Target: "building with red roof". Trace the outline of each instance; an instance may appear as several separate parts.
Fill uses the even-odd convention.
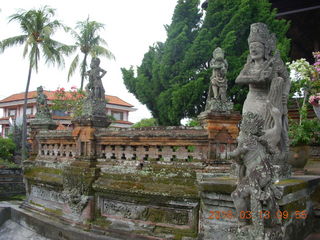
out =
[[[9,120],[10,118],[14,120],[19,118],[22,119],[23,111],[24,97],[24,93],[17,93],[0,100],[0,109],[3,108],[3,115],[4,116],[0,117],[1,135],[2,137],[6,137],[9,132]],[[106,103],[107,114],[112,116],[116,119],[110,126],[124,128],[130,127],[133,123],[129,121],[129,113],[136,110],[133,105],[132,105],[116,96],[106,95],[107,105]],[[28,123],[35,116],[36,110],[36,103],[37,91],[32,91],[28,93],[27,118]],[[62,126],[67,126],[71,125],[71,117],[63,112],[59,111],[52,111],[53,119],[57,124]],[[47,95],[49,105],[55,98],[54,91],[44,91],[44,94]]]

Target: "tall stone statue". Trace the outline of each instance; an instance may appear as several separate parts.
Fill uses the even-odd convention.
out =
[[[88,124],[92,126],[101,127],[105,127],[111,124],[110,120],[107,116],[106,107],[105,91],[102,83],[102,79],[105,75],[107,71],[100,67],[100,58],[92,58],[90,65],[90,70],[85,73],[89,78],[89,82],[86,87],[87,97],[84,101],[82,113],[80,117],[76,119],[76,123],[77,122],[83,125]]]
[[[224,51],[219,47],[213,51],[213,57],[210,62],[210,66],[212,69],[212,74],[210,78],[210,84],[206,103],[205,112],[230,112],[233,108],[233,103],[227,100],[227,80],[226,75],[228,68],[228,64],[226,58],[225,60]]]
[[[100,64],[100,59],[98,58],[93,58],[90,65],[90,70],[86,72],[86,75],[89,76],[89,82],[87,86],[86,85],[86,89],[89,93],[89,96],[93,98],[100,99],[104,99],[105,97],[105,91],[101,80],[102,78],[106,73],[106,71],[99,66]]]
[[[239,172],[238,177],[238,184],[236,190],[231,194],[235,205],[240,224],[237,239],[259,239],[263,240],[272,239],[281,239],[281,230],[278,219],[274,217],[279,209],[277,203],[277,199],[281,198],[281,193],[274,183],[280,179],[290,176],[290,168],[287,162],[289,144],[288,139],[287,101],[290,88],[290,82],[286,68],[276,48],[276,39],[274,35],[269,32],[267,25],[260,23],[255,23],[251,25],[248,41],[250,54],[247,59],[247,62],[237,78],[236,83],[249,85],[249,92],[244,103],[242,119],[238,141],[238,146],[230,155],[237,163]],[[266,218],[262,216],[266,213],[273,216],[268,224]],[[249,218],[241,218],[241,213],[250,213]],[[267,209],[263,209],[263,205],[267,205]]]
[[[267,109],[267,100],[281,112],[281,125],[282,127],[280,139],[276,149],[281,153],[281,163],[287,160],[289,148],[288,131],[287,103],[290,87],[289,75],[285,65],[281,59],[279,52],[276,48],[276,40],[275,35],[270,33],[266,25],[262,23],[255,23],[251,25],[250,34],[248,39],[250,55],[248,55],[247,62],[235,81],[238,84],[242,84],[249,85],[249,92],[243,106],[243,114],[250,112],[260,115],[264,120],[264,130],[272,128],[275,124],[270,112]]]

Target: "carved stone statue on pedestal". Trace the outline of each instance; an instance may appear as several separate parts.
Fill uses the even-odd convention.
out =
[[[280,220],[275,217],[279,208],[276,200],[281,198],[281,193],[274,184],[277,180],[290,176],[290,168],[287,163],[288,149],[288,135],[287,100],[290,88],[290,83],[285,65],[280,58],[279,53],[276,49],[276,40],[274,35],[270,33],[266,25],[262,23],[256,23],[251,25],[250,34],[248,40],[250,53],[247,59],[247,62],[237,78],[236,83],[249,85],[249,92],[243,106],[243,114],[238,141],[238,147],[229,155],[237,162],[239,171],[237,188],[232,195],[240,225],[237,238],[240,239],[257,239],[261,240],[272,239],[281,239],[281,235]],[[249,214],[249,217],[242,217],[241,213]],[[272,217],[265,217],[266,213]]]
[[[90,66],[90,70],[85,73],[89,78],[89,82],[86,87],[86,91],[88,95],[84,102],[82,115],[76,121],[82,124],[94,125],[98,127],[106,127],[110,125],[110,121],[108,120],[106,112],[106,106],[105,91],[102,82],[102,78],[106,73],[106,71],[100,67],[100,58],[92,58]]]
[[[52,120],[51,114],[49,109],[47,101],[47,97],[43,92],[43,87],[41,86],[37,88],[36,108],[37,110],[37,111],[35,115],[35,119],[41,120],[44,121]]]
[[[228,67],[227,61],[224,57],[224,51],[218,47],[213,52],[213,57],[210,62],[210,66],[212,69],[212,74],[210,78],[210,83],[206,105],[205,112],[213,111],[220,112],[224,112],[232,110],[233,106],[232,102],[227,102],[227,80],[226,75]]]

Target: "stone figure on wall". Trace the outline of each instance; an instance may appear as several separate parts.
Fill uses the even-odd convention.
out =
[[[265,234],[264,227],[264,218],[260,216],[263,214],[263,210],[268,211],[270,216],[275,216],[279,208],[276,200],[281,198],[281,192],[274,185],[275,178],[271,159],[275,157],[275,153],[272,145],[265,138],[263,129],[264,125],[264,121],[260,115],[251,112],[247,112],[243,114],[238,141],[238,146],[230,155],[236,162],[239,166],[238,181],[236,190],[231,195],[235,205],[240,225],[240,229],[238,239],[264,239]],[[280,223],[276,217],[271,217],[269,226],[275,227]],[[276,117],[279,111],[275,108],[269,105],[270,111],[274,111],[273,116]],[[267,209],[262,209],[263,203],[266,203]],[[247,218],[241,217],[243,213],[248,214]],[[279,133],[281,132],[277,125],[275,131]],[[246,228],[252,226],[252,229]],[[278,231],[273,231],[274,234]]]
[[[219,47],[213,51],[213,57],[210,62],[210,66],[212,69],[212,74],[210,78],[210,84],[206,103],[205,112],[230,112],[233,108],[233,103],[227,100],[227,80],[226,75],[228,68],[228,64],[226,58],[225,60],[224,51]]]
[[[213,57],[211,61],[210,62],[210,66],[212,69],[212,74],[210,78],[210,82],[209,97],[212,98],[218,99],[223,101],[227,101],[226,93],[227,89],[227,80],[226,75],[228,67],[228,64],[226,59],[224,59],[224,52],[221,48],[217,47],[213,52]],[[212,95],[213,92],[213,97]]]
[[[90,66],[91,69],[85,73],[87,74],[85,75],[89,76],[89,82],[86,87],[86,89],[89,93],[89,96],[98,99],[103,99],[104,101],[105,95],[105,91],[101,80],[104,76],[106,73],[106,71],[99,66],[100,64],[100,59],[98,58],[92,58],[92,60]]]
[[[282,154],[281,158],[281,162],[286,161],[289,149],[288,132],[287,103],[290,87],[290,82],[288,73],[285,65],[281,59],[279,52],[276,48],[276,40],[275,35],[270,33],[267,26],[263,23],[255,23],[251,25],[250,34],[248,40],[250,53],[248,56],[246,64],[235,81],[238,84],[242,84],[249,85],[249,92],[243,106],[243,113],[252,112],[261,116],[265,120],[264,130],[269,129],[273,127],[275,123],[269,110],[268,112],[266,105],[268,101],[280,111],[281,115],[281,121],[282,129],[280,141],[277,147]]]
[[[43,92],[43,87],[41,86],[37,88],[37,94],[36,103],[36,107],[37,111],[35,115],[35,119],[42,120],[40,119],[46,120],[51,119],[51,114],[48,105],[47,101],[48,101],[47,97]]]
[[[107,118],[106,110],[106,106],[105,91],[102,82],[102,77],[104,77],[107,71],[100,67],[100,58],[92,58],[90,66],[90,70],[85,73],[89,78],[89,82],[86,87],[87,97],[84,102],[83,106],[83,110],[81,115],[78,119],[82,121],[94,121],[96,126],[103,126],[110,125],[110,121]]]

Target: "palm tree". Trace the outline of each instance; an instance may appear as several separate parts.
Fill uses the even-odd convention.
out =
[[[89,54],[91,57],[104,56],[110,59],[114,59],[113,54],[107,49],[100,45],[107,45],[106,41],[98,35],[99,30],[104,28],[104,25],[98,22],[94,21],[89,21],[89,17],[85,21],[81,21],[77,22],[76,29],[78,29],[79,33],[75,31],[71,32],[74,37],[76,41],[75,47],[80,49],[80,50],[84,55],[81,65],[80,69],[81,75],[81,85],[80,89],[83,90],[84,77],[85,75],[87,64],[87,58]],[[68,81],[74,73],[79,64],[79,53],[73,60],[70,66],[68,74]]]
[[[22,160],[24,160],[26,156],[26,145],[25,145],[27,137],[27,122],[26,115],[27,99],[32,71],[34,69],[38,72],[38,64],[40,59],[41,53],[44,58],[46,63],[50,63],[53,65],[57,64],[59,66],[64,65],[63,53],[67,55],[74,51],[74,47],[66,45],[52,39],[51,36],[56,30],[62,27],[67,30],[58,20],[51,20],[55,13],[55,9],[53,9],[46,6],[38,10],[34,9],[27,11],[22,9],[18,11],[18,13],[14,14],[9,17],[9,22],[14,21],[19,22],[23,35],[16,36],[3,40],[1,46],[2,51],[9,47],[17,45],[24,45],[23,56],[24,57],[28,56],[29,62],[29,67],[26,88],[24,98],[23,114],[22,137]]]

